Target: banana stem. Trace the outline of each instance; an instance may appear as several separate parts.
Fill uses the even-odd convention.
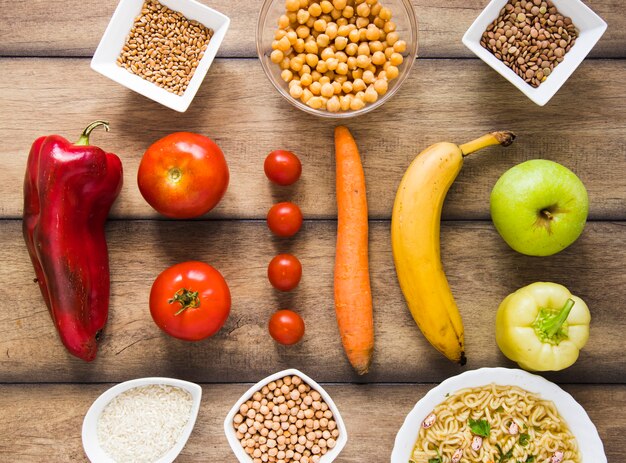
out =
[[[508,146],[513,143],[516,135],[508,131],[499,131],[487,134],[477,139],[461,145],[459,147],[462,152],[464,157],[472,153],[489,146],[497,145]]]

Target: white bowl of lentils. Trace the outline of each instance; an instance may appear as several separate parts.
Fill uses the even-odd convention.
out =
[[[229,443],[239,463],[329,463],[335,460],[347,442],[347,432],[339,411],[326,391],[312,379],[296,369],[288,369],[274,374],[264,379],[253,386],[241,397],[229,412],[224,422],[225,433]]]
[[[184,112],[191,103],[215,57],[230,24],[228,17],[194,0],[121,0],[115,11],[91,61],[91,66],[93,70],[142,95],[179,112]]]
[[[542,107],[552,98],[585,58],[605,32],[607,25],[602,19],[580,0],[492,0],[466,32],[463,38],[463,44],[492,68],[508,80],[534,102]]]
[[[418,39],[417,19],[410,0],[264,0],[257,25],[256,42],[258,55],[265,73],[278,92],[294,106],[313,115],[332,118],[349,118],[369,112],[382,105],[396,93],[407,77],[417,57]]]

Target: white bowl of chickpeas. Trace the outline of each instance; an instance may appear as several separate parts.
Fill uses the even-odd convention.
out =
[[[288,369],[274,374],[264,379],[253,386],[241,397],[229,412],[224,422],[225,435],[239,463],[329,463],[335,460],[347,442],[347,432],[339,411],[326,391],[312,379],[295,369]]]
[[[346,118],[366,113],[380,106],[396,93],[408,75],[417,55],[417,20],[410,0],[264,0],[257,26],[257,50],[264,71],[274,86],[291,104],[308,113],[323,117]]]

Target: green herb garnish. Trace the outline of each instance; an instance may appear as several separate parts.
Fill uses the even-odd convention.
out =
[[[489,437],[491,427],[489,423],[485,420],[477,420],[469,419],[469,426],[473,434],[479,436],[485,437]]]
[[[428,462],[429,463],[443,463],[443,460],[438,449],[436,449],[437,455],[437,457],[429,459]]]
[[[510,459],[511,457],[512,459],[513,452],[513,448],[511,448],[508,452],[504,453],[502,450],[501,446],[498,444],[496,444],[496,447],[499,453],[499,458],[498,463],[504,463]]]
[[[525,433],[521,433],[519,439],[519,445],[521,445],[523,447],[527,446],[529,444],[530,438],[529,434]]]
[[[519,460],[518,459],[517,463],[534,463],[535,461],[535,456],[531,455],[529,456],[528,456],[524,462],[523,462]]]

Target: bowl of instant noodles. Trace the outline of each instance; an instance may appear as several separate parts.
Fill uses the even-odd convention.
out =
[[[450,378],[428,392],[409,413],[397,435],[390,463],[458,463],[481,462],[561,463],[607,463],[602,442],[593,423],[581,405],[569,394],[556,385],[539,376],[517,369],[495,368],[482,368]]]

